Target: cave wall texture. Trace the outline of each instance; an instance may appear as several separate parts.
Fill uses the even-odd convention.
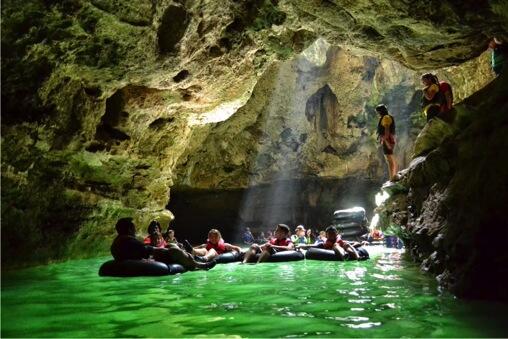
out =
[[[399,162],[406,165],[411,162],[416,136],[424,124],[418,113],[419,73],[431,70],[452,83],[458,102],[465,100],[461,117],[471,110],[468,98],[492,80],[485,46],[492,35],[507,39],[506,1],[321,1],[295,0],[209,1],[141,0],[124,4],[113,0],[5,0],[2,5],[2,267],[35,263],[53,259],[90,256],[106,252],[114,234],[112,226],[118,217],[131,215],[142,228],[154,217],[166,224],[175,217],[166,207],[173,191],[208,190],[236,190],[286,179],[307,180],[363,180],[382,183],[384,166],[372,132],[377,120],[372,107],[384,101],[401,123]],[[491,105],[492,114],[506,107]]]

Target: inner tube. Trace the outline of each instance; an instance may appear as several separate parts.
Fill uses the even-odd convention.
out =
[[[301,251],[297,251],[292,250],[288,251],[281,251],[271,255],[267,260],[266,262],[282,262],[297,261],[302,260],[306,257],[304,255]],[[259,258],[260,254],[257,254],[256,258]]]
[[[243,260],[243,257],[244,253],[239,253],[235,251],[231,251],[233,252],[229,252],[221,254],[215,258],[215,260],[218,264],[222,264],[235,262]]]
[[[335,255],[335,251],[319,248],[311,248],[306,251],[305,258],[311,260],[335,261],[341,261],[341,259]],[[369,255],[366,249],[362,247],[356,249],[360,257],[359,260],[365,260],[369,259]],[[351,260],[353,259],[349,257],[346,253],[345,260]]]
[[[161,262],[150,260],[122,260],[124,261],[109,260],[101,265],[99,269],[99,276],[125,277],[148,276],[159,276],[176,274],[185,272],[184,267],[178,264],[173,264],[167,265]]]

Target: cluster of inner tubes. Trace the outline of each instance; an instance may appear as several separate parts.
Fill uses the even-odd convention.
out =
[[[99,270],[99,276],[127,277],[140,276],[154,276],[171,275],[186,272],[185,268],[178,264],[172,264],[168,265],[161,262],[150,260],[129,260],[121,261],[111,260],[102,264]],[[340,261],[341,259],[335,255],[334,250],[329,250],[317,248],[310,248],[305,253],[301,251],[283,251],[271,255],[267,262],[282,262],[297,261],[306,259],[311,260]],[[214,259],[218,264],[222,264],[243,261],[243,253],[229,252],[220,255]],[[361,261],[369,259],[369,253],[362,247],[357,249]]]

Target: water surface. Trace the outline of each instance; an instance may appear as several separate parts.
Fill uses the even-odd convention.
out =
[[[100,264],[109,258],[80,260],[6,273],[2,275],[2,337],[184,337],[195,336],[288,337],[311,336],[344,337],[507,337],[508,331],[505,319],[508,308],[499,304],[458,300],[448,294],[440,294],[433,278],[420,273],[417,266],[401,259],[400,250],[378,250],[378,254],[367,262],[333,262],[307,261],[253,265],[230,264],[220,265],[208,272],[198,271],[174,276],[127,278],[106,278],[96,275]]]

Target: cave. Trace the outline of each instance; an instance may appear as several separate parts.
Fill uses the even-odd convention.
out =
[[[507,238],[508,162],[503,155],[508,147],[508,74],[508,8],[503,1],[458,2],[386,1],[227,0],[223,1],[140,0],[125,6],[116,0],[6,1],[2,4],[2,147],[1,170],[2,272],[2,337],[67,337],[240,336],[280,337],[295,336],[358,337],[506,337],[508,251],[494,240]],[[429,93],[440,88],[440,81],[452,86],[453,110],[442,102],[430,102],[437,117],[426,116]],[[130,265],[116,272],[123,278],[104,276],[103,264],[120,265],[131,259],[153,277],[135,277]],[[334,236],[333,224],[342,233],[348,224],[369,228],[357,244]],[[127,239],[143,248],[132,257],[119,257],[113,245]],[[383,103],[397,128],[386,135],[378,108]],[[239,252],[225,257],[239,262],[218,263],[212,250]],[[259,255],[259,265],[238,265],[244,254]],[[281,238],[267,245],[265,235],[276,230]],[[283,225],[287,226],[299,250],[294,253]],[[398,163],[396,176],[388,171],[387,160]],[[247,227],[262,247],[251,246]],[[431,73],[433,85],[421,81],[424,73]],[[355,248],[361,248],[371,255],[359,257]],[[176,238],[160,239],[171,229]],[[215,244],[218,230],[225,241]]]

